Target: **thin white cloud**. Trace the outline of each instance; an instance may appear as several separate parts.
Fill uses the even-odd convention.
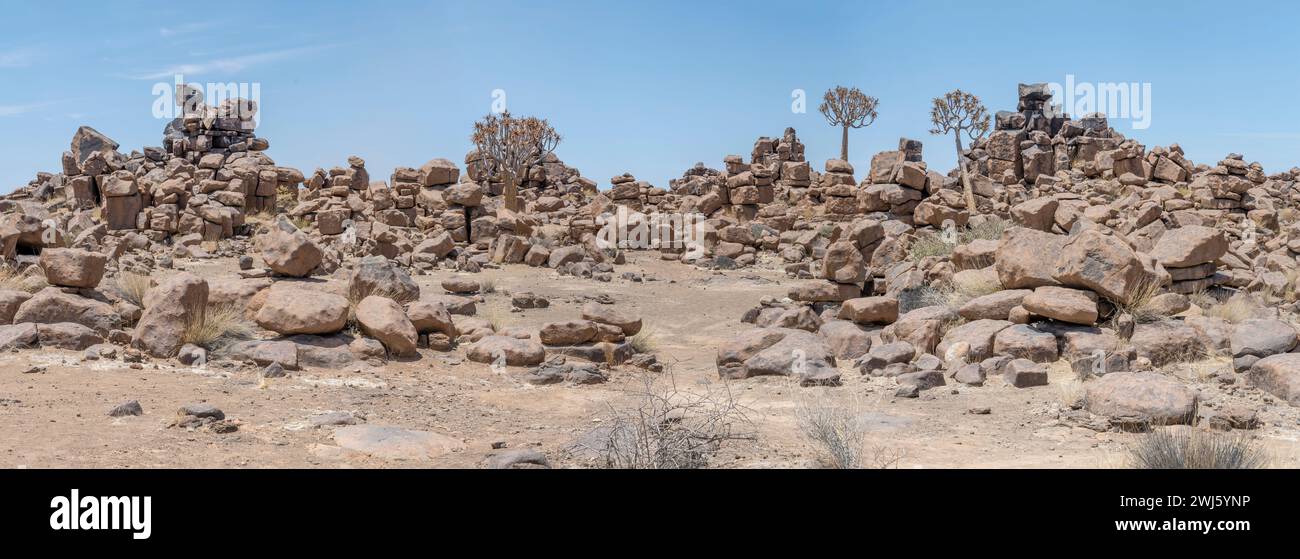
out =
[[[158,33],[163,37],[171,37],[190,34],[200,32],[216,26],[216,22],[194,22],[192,23],[185,23],[180,25],[160,28]]]
[[[21,48],[12,50],[0,52],[0,68],[23,68],[31,65],[36,56],[36,50],[29,48]]]
[[[211,60],[203,62],[178,64],[159,71],[149,72],[135,76],[135,79],[146,80],[156,80],[180,74],[188,76],[208,74],[226,74],[238,72],[259,65],[295,57],[325,49],[330,46],[307,46],[252,54]]]
[[[47,102],[17,105],[0,105],[0,117],[5,117],[16,116],[29,113],[56,104],[52,101]]]

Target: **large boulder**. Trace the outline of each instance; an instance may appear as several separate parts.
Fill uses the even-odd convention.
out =
[[[1009,316],[1012,309],[1021,305],[1026,296],[1032,293],[1032,290],[1016,289],[1004,290],[974,298],[968,301],[959,308],[958,313],[961,317],[971,321],[984,319],[999,320],[1006,320]]]
[[[1126,244],[1117,238],[1094,229],[1086,231],[1070,238],[1064,243],[1062,252],[1056,257],[1053,278],[1065,286],[1092,290],[1113,301],[1126,303],[1157,279],[1148,274],[1137,254]]]
[[[849,321],[843,320],[830,320],[824,322],[816,332],[825,339],[837,359],[846,359],[853,360],[864,355],[871,349],[873,331]]]
[[[174,357],[186,341],[185,336],[190,325],[202,323],[205,318],[209,290],[206,280],[187,272],[183,272],[168,279],[150,291],[146,299],[146,307],[135,329],[132,345],[155,357],[166,358]]]
[[[954,345],[962,343],[968,344],[969,350],[966,357],[967,361],[981,361],[993,355],[995,337],[1003,330],[1013,325],[1005,320],[979,319],[958,326],[947,331],[936,349],[937,354],[942,355],[946,354]]]
[[[1247,378],[1250,384],[1288,402],[1291,406],[1300,406],[1300,354],[1290,353],[1286,353],[1266,357],[1256,362],[1248,371]]]
[[[531,339],[522,339],[509,336],[489,335],[475,342],[467,351],[467,357],[472,361],[493,364],[499,363],[510,366],[534,366],[542,363],[545,358],[545,348],[538,341]]]
[[[269,232],[258,239],[261,255],[266,264],[277,274],[293,277],[306,277],[323,261],[323,253],[319,246],[306,234],[293,228],[290,223],[286,226],[272,226]]]
[[[46,287],[20,304],[12,319],[14,324],[25,323],[76,323],[91,328],[101,335],[107,335],[110,331],[120,328],[123,323],[122,317],[112,305],[104,301],[65,292],[59,287]]]
[[[1249,319],[1238,323],[1230,338],[1230,347],[1234,358],[1238,357],[1251,356],[1262,358],[1277,354],[1290,352],[1297,344],[1297,337],[1296,330],[1288,323],[1275,319]]]
[[[826,342],[817,335],[801,330],[777,328],[749,331],[719,347],[716,363],[720,376],[724,378],[741,379],[754,376],[769,375],[799,376],[802,383],[814,379],[839,381],[835,358]]]
[[[839,319],[852,321],[861,324],[889,324],[897,321],[899,314],[899,303],[896,297],[890,296],[877,296],[851,299],[842,303],[838,316]]]
[[[435,301],[417,301],[409,306],[407,310],[407,316],[420,334],[441,333],[452,339],[456,338],[458,332],[450,312],[443,303]]]
[[[995,265],[999,280],[1005,289],[1027,289],[1060,284],[1054,277],[1056,271],[1055,260],[1048,255],[1061,255],[1067,237],[1021,227],[1005,230],[995,256]]]
[[[0,289],[0,324],[11,324],[14,316],[21,304],[32,298],[32,294],[22,291],[10,289]]]
[[[102,253],[80,249],[62,248],[46,248],[41,253],[39,261],[48,283],[57,286],[84,288],[92,288],[97,287],[104,274],[107,257]]]
[[[588,320],[572,320],[566,321],[546,323],[540,328],[538,337],[543,344],[550,346],[568,346],[586,343],[596,337],[597,333],[596,324]]]
[[[1090,291],[1050,286],[1042,286],[1023,299],[1022,306],[1031,313],[1060,321],[1085,325],[1093,325],[1098,319],[1097,295]]]
[[[1059,348],[1054,335],[1027,325],[1015,325],[999,331],[995,337],[993,350],[995,354],[1009,355],[1013,357],[1027,359],[1036,363],[1048,363],[1056,361],[1059,356]]]
[[[1148,358],[1154,366],[1160,367],[1170,363],[1196,361],[1204,357],[1207,351],[1207,342],[1196,329],[1178,320],[1165,320],[1152,323],[1137,324],[1129,341],[1136,348],[1138,356]]]
[[[612,325],[620,328],[626,336],[633,336],[642,330],[642,321],[639,317],[617,310],[613,306],[600,304],[596,302],[588,302],[582,307],[581,314],[583,319],[599,323]]]
[[[866,269],[864,259],[861,252],[853,242],[845,240],[832,243],[827,249],[822,264],[822,277],[833,282],[847,284],[860,284],[865,281]]]
[[[393,300],[382,296],[373,295],[363,298],[356,307],[355,314],[357,322],[363,332],[381,342],[391,355],[410,356],[417,354],[418,332],[399,304]]]
[[[88,327],[74,323],[56,323],[54,324],[38,324],[37,329],[40,346],[44,348],[53,348],[77,351],[82,351],[93,345],[104,343],[104,338]]]
[[[1188,267],[1215,261],[1225,255],[1228,249],[1228,243],[1222,232],[1215,228],[1198,225],[1189,225],[1166,231],[1157,242],[1150,254],[1166,267]]]
[[[419,299],[420,289],[407,272],[391,260],[382,256],[371,256],[360,259],[356,264],[349,278],[349,296],[351,300],[359,301],[370,295],[380,295],[402,303]]]
[[[1086,408],[1093,413],[1126,422],[1131,421],[1147,422],[1154,425],[1186,424],[1191,422],[1195,415],[1198,400],[1196,392],[1169,377],[1154,372],[1114,372],[1106,375],[1095,381],[1084,384]]]
[[[255,316],[255,320],[260,327],[283,335],[306,334],[331,334],[342,330],[347,324],[349,309],[348,299],[339,295],[297,288],[272,288],[268,293],[265,301]]]

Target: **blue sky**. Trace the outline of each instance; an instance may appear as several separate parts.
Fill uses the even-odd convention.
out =
[[[565,138],[556,153],[607,189],[609,178],[628,171],[661,187],[699,160],[718,169],[725,154],[748,155],[756,138],[796,127],[815,166],[839,154],[839,133],[815,110],[822,91],[837,84],[857,86],[880,99],[879,118],[871,127],[850,132],[850,158],[862,178],[873,153],[894,148],[902,135],[925,141],[925,160],[945,173],[955,163],[951,138],[928,135],[929,99],[958,87],[981,96],[990,110],[1015,110],[1017,82],[1063,82],[1068,74],[1081,82],[1139,82],[1151,84],[1151,126],[1142,131],[1116,121],[1116,128],[1150,146],[1179,142],[1195,162],[1213,163],[1229,152],[1240,152],[1274,173],[1300,164],[1300,77],[1295,29],[1300,7],[1290,2],[938,2],[673,1],[247,2],[228,0],[203,5],[160,2],[1,2],[0,48],[0,191],[24,184],[40,170],[55,171],[77,125],[90,124],[130,149],[159,144],[165,121],[152,117],[153,86],[181,70],[189,82],[259,83],[262,111],[259,135],[270,139],[275,161],[305,170],[340,165],[353,153],[366,159],[373,178],[387,178],[394,166],[417,166],[434,157],[463,160],[472,122],[490,111],[493,90],[503,89],[512,112],[547,117]],[[791,93],[800,88],[809,94],[806,114],[791,112]]]

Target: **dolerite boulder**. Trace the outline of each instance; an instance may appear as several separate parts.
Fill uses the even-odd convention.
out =
[[[968,344],[967,361],[981,361],[993,355],[994,341],[998,333],[1013,325],[1006,320],[978,319],[950,329],[944,335],[942,340],[936,348],[936,352],[941,355],[945,355],[954,345],[962,343]]]
[[[1175,380],[1160,374],[1151,372],[1117,372],[1108,374],[1097,380],[1085,384],[1085,400],[1087,409],[1093,413],[1124,422],[1137,421],[1157,425],[1189,424],[1195,415],[1198,400],[1196,392]]]
[[[1000,320],[1006,320],[1012,309],[1021,305],[1026,296],[1034,292],[1030,290],[1012,289],[995,292],[974,298],[965,303],[958,311],[959,316],[968,320],[979,320],[983,319]]]
[[[37,324],[39,344],[44,348],[53,348],[77,351],[82,351],[91,346],[105,342],[104,338],[88,327],[73,323]]]
[[[1228,243],[1221,230],[1210,227],[1195,225],[1190,225],[1165,231],[1150,254],[1166,267],[1188,267],[1215,261],[1222,257],[1228,250]]]
[[[208,283],[203,279],[185,271],[168,279],[150,291],[146,301],[146,307],[135,329],[132,345],[155,357],[164,358],[174,357],[185,342],[186,329],[192,324],[201,324],[205,317],[208,295]]]
[[[272,288],[268,293],[265,301],[254,317],[257,324],[264,329],[284,335],[305,334],[330,334],[340,331],[346,326],[349,308],[348,300],[340,295],[296,288]]]
[[[538,337],[543,344],[553,346],[566,346],[586,343],[595,338],[597,331],[596,324],[588,320],[569,320],[571,321],[553,322],[544,324],[539,331]]]
[[[271,227],[268,233],[258,238],[258,242],[263,260],[271,270],[280,275],[292,277],[306,277],[323,261],[323,253],[319,246],[306,234],[298,230],[281,216],[279,221]]]
[[[1054,335],[1027,325],[1015,325],[1001,330],[994,338],[994,353],[1009,355],[1013,357],[1027,359],[1036,363],[1048,363],[1056,361],[1059,356],[1059,349]]]
[[[763,375],[799,376],[801,382],[823,382],[833,384],[839,380],[835,357],[823,339],[815,334],[801,330],[777,328],[749,330],[719,347],[716,363],[721,378],[739,379]]]
[[[47,248],[42,251],[39,261],[48,283],[57,286],[84,288],[92,288],[97,287],[104,273],[107,257],[103,254],[87,250],[64,248]]]
[[[497,335],[489,335],[475,342],[467,351],[467,357],[472,361],[491,364],[501,364],[509,366],[534,366],[544,362],[546,353],[545,348],[536,340]]]
[[[1252,385],[1287,402],[1291,405],[1300,407],[1300,354],[1292,353],[1285,353],[1266,357],[1256,362],[1249,370],[1247,374],[1247,380]]]
[[[1104,234],[1097,230],[1088,230],[1067,240],[1057,258],[1053,278],[1064,286],[1092,290],[1113,301],[1126,303],[1145,286],[1159,280],[1147,272],[1137,254],[1126,244],[1114,236]]]
[[[1197,330],[1179,320],[1164,320],[1158,322],[1136,325],[1129,342],[1136,348],[1138,356],[1148,358],[1156,368],[1172,363],[1198,360],[1206,354],[1207,341]]]
[[[897,298],[890,296],[879,296],[851,299],[843,303],[838,314],[838,318],[862,324],[890,324],[896,321],[899,315],[899,304]]]
[[[407,316],[420,334],[441,333],[451,339],[457,338],[458,332],[450,312],[444,304],[436,301],[418,301],[411,304],[407,310]]]
[[[112,305],[104,301],[67,293],[57,287],[48,287],[38,292],[20,304],[13,317],[13,324],[28,323],[76,323],[91,328],[101,335],[107,335],[110,331],[120,328],[123,322],[122,317]]]
[[[1067,237],[1021,227],[1005,230],[995,256],[995,264],[999,280],[1005,289],[1026,289],[1060,284],[1055,278],[1056,268],[1054,255],[1062,254]]]
[[[382,256],[370,256],[358,260],[349,279],[349,296],[352,300],[359,301],[370,295],[381,295],[400,302],[413,301],[419,299],[420,289],[407,272],[391,260]]]
[[[1031,313],[1060,321],[1085,325],[1093,325],[1098,319],[1097,295],[1090,291],[1060,287],[1044,286],[1036,289],[1023,299],[1022,306]]]
[[[412,356],[417,354],[418,333],[400,305],[387,297],[373,295],[365,298],[356,307],[355,313],[358,324],[363,332],[381,342],[390,354],[398,356]]]
[[[1247,369],[1260,359],[1273,355],[1292,351],[1297,345],[1297,334],[1295,329],[1288,323],[1275,319],[1251,319],[1243,321],[1236,326],[1230,338],[1230,344],[1235,368],[1239,371]]]
[[[872,332],[867,329],[852,322],[844,320],[831,320],[823,323],[817,333],[825,339],[837,359],[856,359],[864,355],[872,348]]]
[[[642,330],[642,322],[640,318],[619,310],[610,305],[604,305],[594,302],[590,302],[583,305],[581,313],[583,319],[620,328],[626,336],[633,336]]]
[[[14,316],[21,304],[32,298],[32,294],[23,291],[8,289],[0,289],[0,324],[11,324]]]

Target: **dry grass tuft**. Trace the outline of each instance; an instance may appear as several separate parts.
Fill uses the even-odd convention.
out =
[[[152,279],[146,275],[123,271],[118,276],[115,281],[117,293],[126,301],[137,307],[144,308],[144,303],[147,293],[153,286]]]
[[[1238,292],[1226,298],[1222,298],[1205,291],[1200,291],[1191,296],[1192,302],[1202,309],[1204,316],[1222,319],[1231,323],[1238,323],[1256,316],[1263,306],[1253,295],[1243,292]]]
[[[1127,449],[1130,466],[1137,469],[1261,469],[1267,467],[1269,459],[1266,453],[1247,436],[1206,431],[1195,428],[1162,428],[1140,437]]]
[[[7,265],[0,265],[0,290],[13,290],[31,293],[39,291],[48,285],[38,266],[32,266],[21,272]]]
[[[637,353],[653,353],[659,349],[659,337],[655,328],[649,327],[643,327],[639,332],[630,338],[631,347]]]
[[[1116,316],[1126,313],[1133,317],[1134,321],[1138,323],[1154,323],[1166,318],[1165,314],[1151,304],[1152,300],[1163,292],[1163,286],[1153,278],[1148,277],[1138,284],[1131,299],[1127,302],[1111,301],[1117,308]]]
[[[234,304],[220,304],[206,306],[201,320],[190,320],[183,337],[184,342],[196,345],[212,351],[217,351],[235,342],[251,339],[255,331],[254,326],[244,317],[244,309]]]

